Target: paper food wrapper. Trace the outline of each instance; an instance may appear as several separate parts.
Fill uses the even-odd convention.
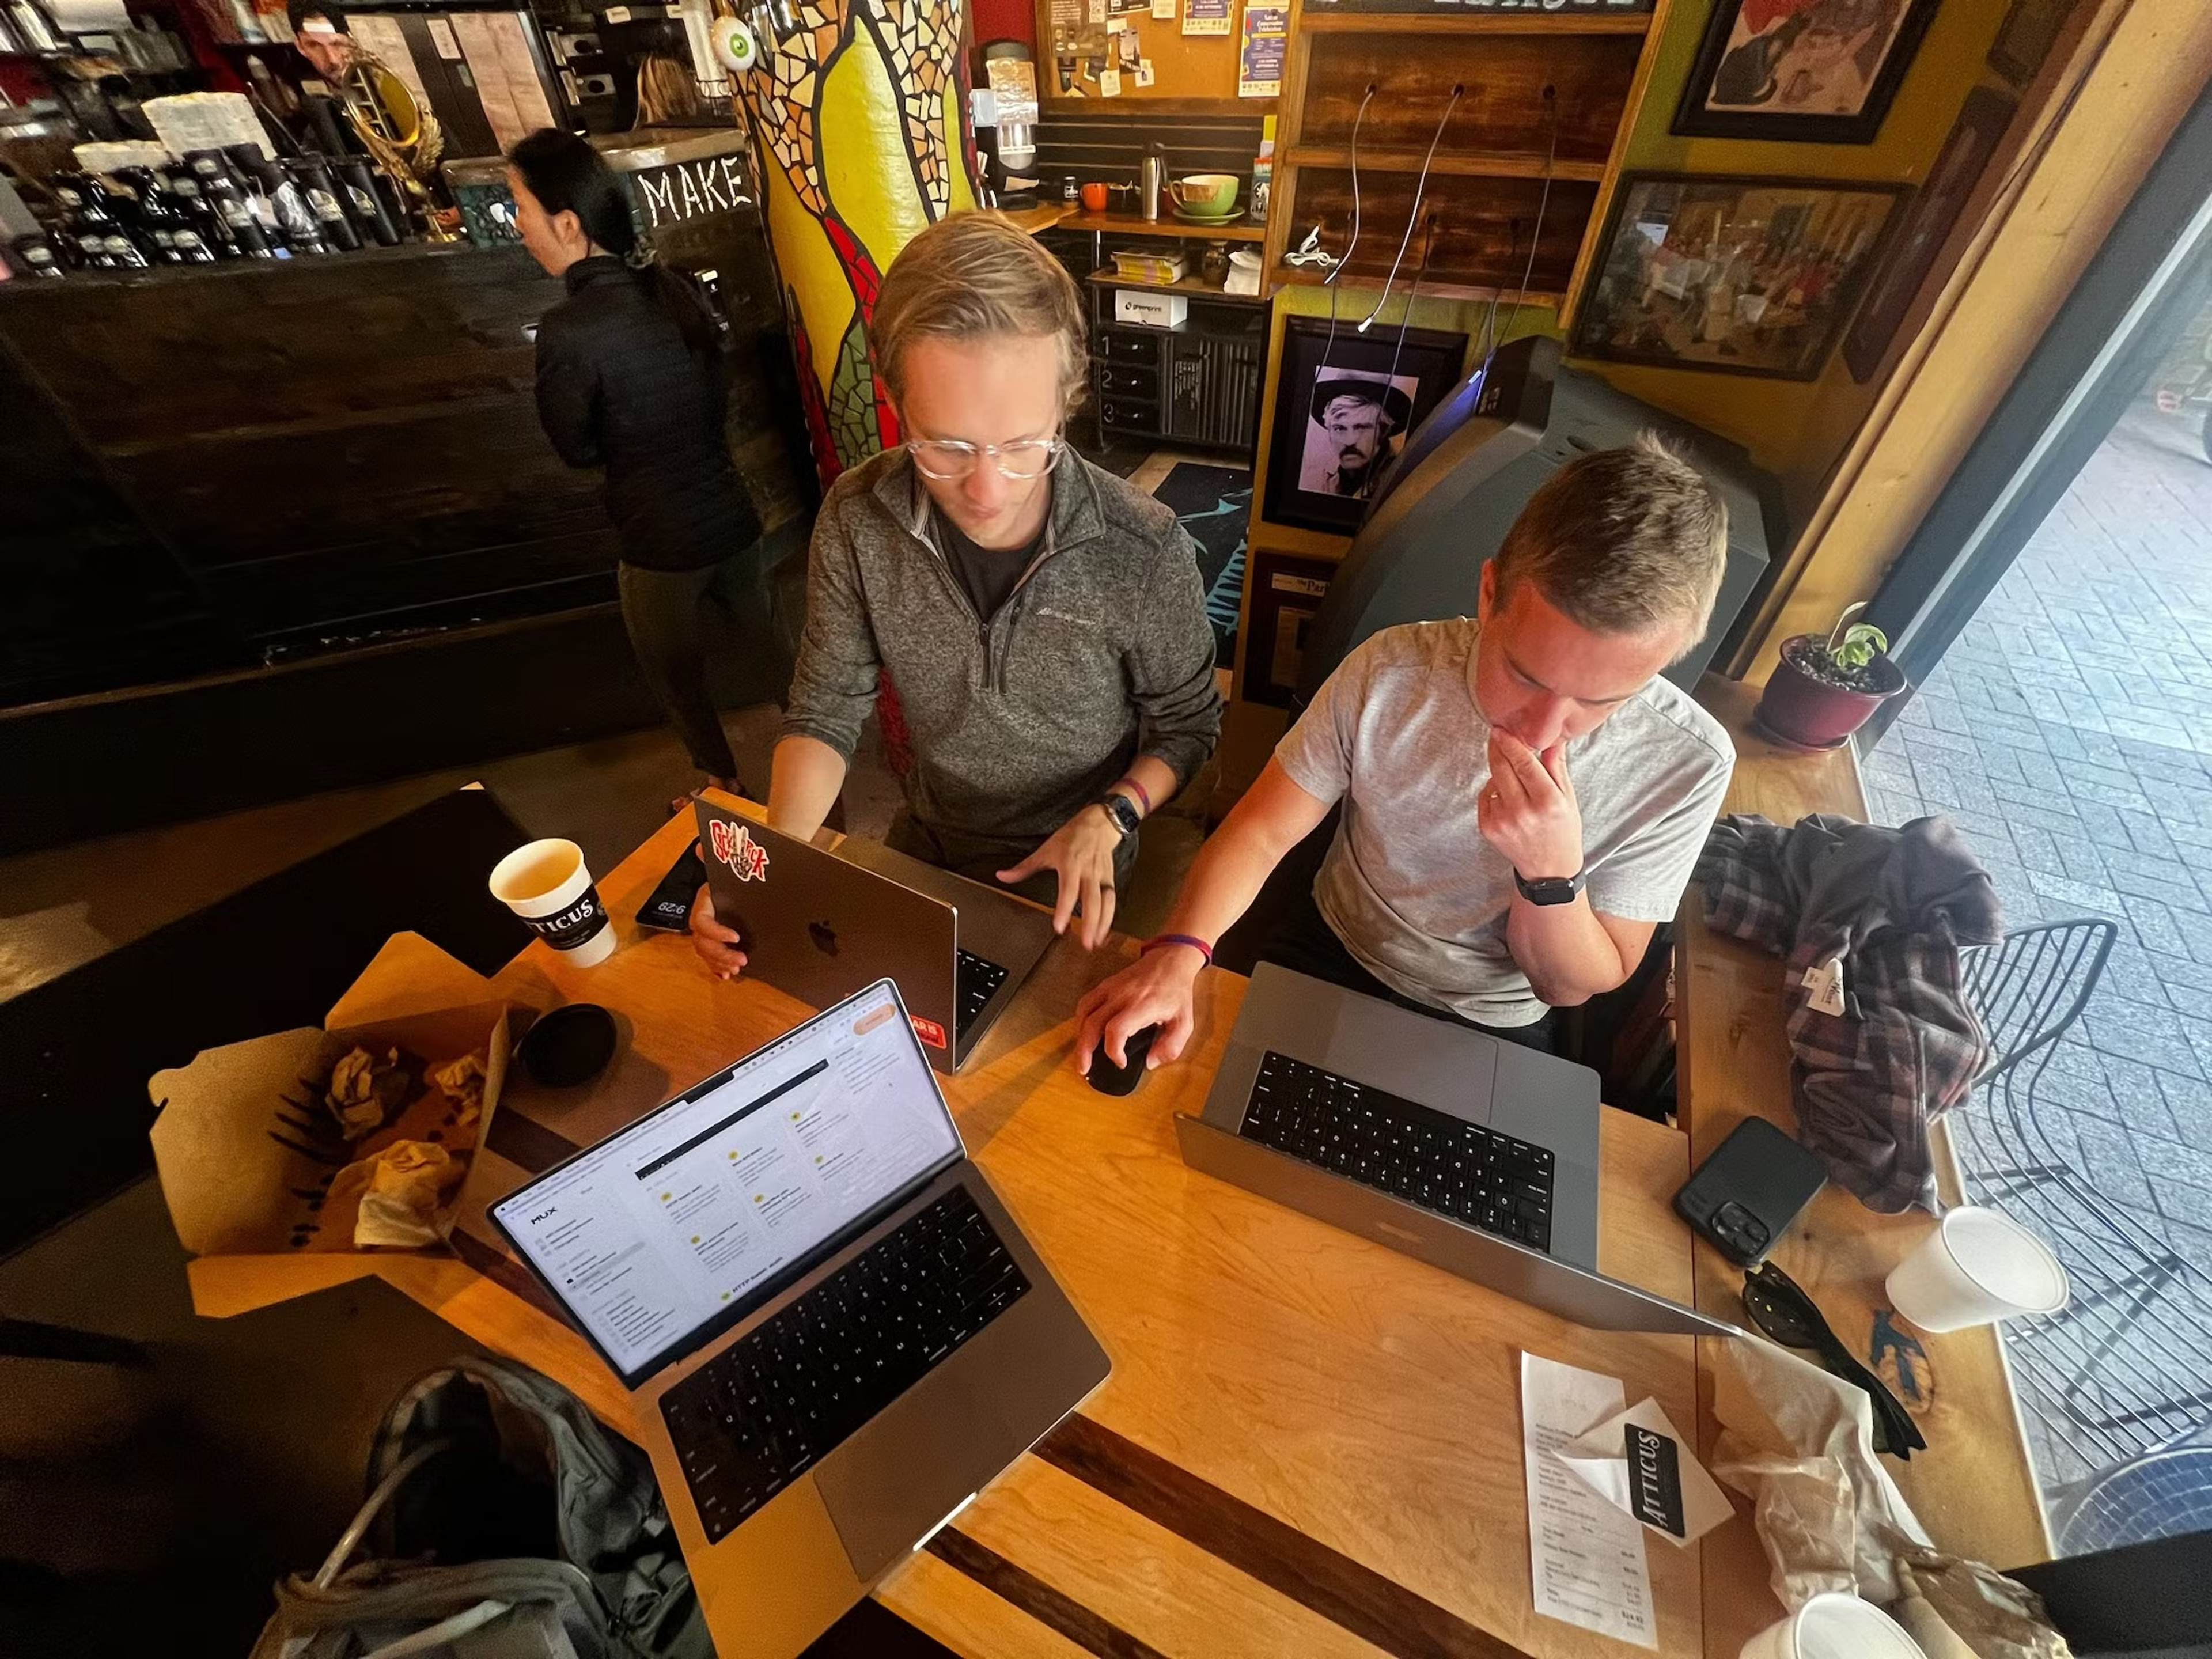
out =
[[[1713,1449],[1712,1474],[1754,1500],[1756,1525],[1770,1562],[1772,1589],[1792,1612],[1824,1590],[1850,1593],[1888,1608],[1933,1659],[2067,1659],[2071,1650],[2049,1626],[2039,1597],[1991,1568],[1937,1553],[1872,1447],[1872,1407],[1864,1391],[1771,1342],[1747,1337],[1717,1346],[1712,1412],[1723,1428]]]
[[[1655,1398],[1649,1398],[1591,1430],[1557,1454],[1571,1470],[1606,1499],[1679,1548],[1697,1539],[1734,1516],[1731,1501],[1710,1476]]]
[[[155,1074],[148,1087],[159,1112],[150,1134],[161,1185],[179,1241],[195,1256],[284,1256],[355,1251],[364,1243],[437,1243],[451,1228],[467,1153],[483,1137],[498,1101],[508,1057],[506,1005],[494,1001],[338,1030],[303,1028],[201,1052],[189,1065]],[[340,1136],[323,1091],[334,1066],[358,1047],[380,1058],[394,1047],[425,1062],[419,1091],[396,1119],[349,1142]],[[410,1207],[422,1190],[422,1166],[437,1160],[394,1154],[406,1143],[437,1149],[444,1159],[432,1182],[441,1200],[426,1219]],[[435,1082],[441,1073],[452,1082],[480,1066],[483,1074],[482,1103],[471,1122]],[[365,1237],[356,1241],[356,1224],[365,1210],[370,1218]]]

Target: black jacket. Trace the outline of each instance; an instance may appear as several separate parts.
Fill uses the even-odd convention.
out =
[[[694,356],[648,285],[617,258],[600,255],[579,261],[563,275],[569,296],[543,317],[536,342],[536,398],[542,422],[556,451],[571,467],[604,466],[606,507],[622,541],[624,562],[648,569],[698,569],[735,554],[758,538],[762,526],[728,455],[723,428],[726,394],[719,364]]]

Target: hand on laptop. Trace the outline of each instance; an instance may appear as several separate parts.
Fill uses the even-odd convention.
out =
[[[693,948],[710,972],[723,981],[736,977],[747,963],[747,956],[739,947],[739,933],[716,920],[709,888],[702,884],[690,909],[688,924]]]
[[[1583,867],[1583,826],[1578,803],[1566,769],[1564,742],[1540,753],[1507,732],[1493,727],[1489,742],[1491,779],[1479,799],[1478,818],[1480,833],[1527,881],[1573,877]]]
[[[1126,1062],[1127,1040],[1150,1025],[1161,1028],[1146,1059],[1147,1070],[1179,1059],[1194,1031],[1194,984],[1206,960],[1194,949],[1170,947],[1153,950],[1131,965],[1091,988],[1079,1001],[1074,1054],[1077,1069],[1088,1076],[1094,1055],[1101,1051],[1117,1066]]]
[[[1116,902],[1114,860],[1121,836],[1101,807],[1091,805],[1083,808],[1033,853],[1015,866],[997,872],[998,879],[1012,885],[1048,868],[1057,873],[1058,890],[1053,924],[1055,933],[1064,934],[1079,904],[1084,922],[1078,936],[1085,950],[1097,949],[1109,936]]]

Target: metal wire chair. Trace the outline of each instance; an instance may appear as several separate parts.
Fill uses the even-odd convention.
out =
[[[2190,1437],[2212,1422],[2212,1280],[2103,1194],[2073,1149],[2055,1139],[2036,1093],[2063,1037],[2093,997],[2118,931],[2111,920],[2087,919],[2041,924],[2013,931],[1998,945],[1962,953],[1962,979],[1996,1048],[1970,1102],[1946,1120],[1969,1198],[1999,1207],[2039,1230],[2053,1244],[2073,1280],[2074,1297],[2059,1315],[2008,1322],[2006,1342],[2026,1406],[2044,1431],[2045,1499],[2060,1508],[2098,1472]]]

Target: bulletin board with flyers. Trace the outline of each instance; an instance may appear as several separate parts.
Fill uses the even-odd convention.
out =
[[[1046,102],[1219,100],[1260,112],[1273,110],[1273,100],[1239,97],[1240,27],[1247,0],[1036,0],[1039,90]]]

